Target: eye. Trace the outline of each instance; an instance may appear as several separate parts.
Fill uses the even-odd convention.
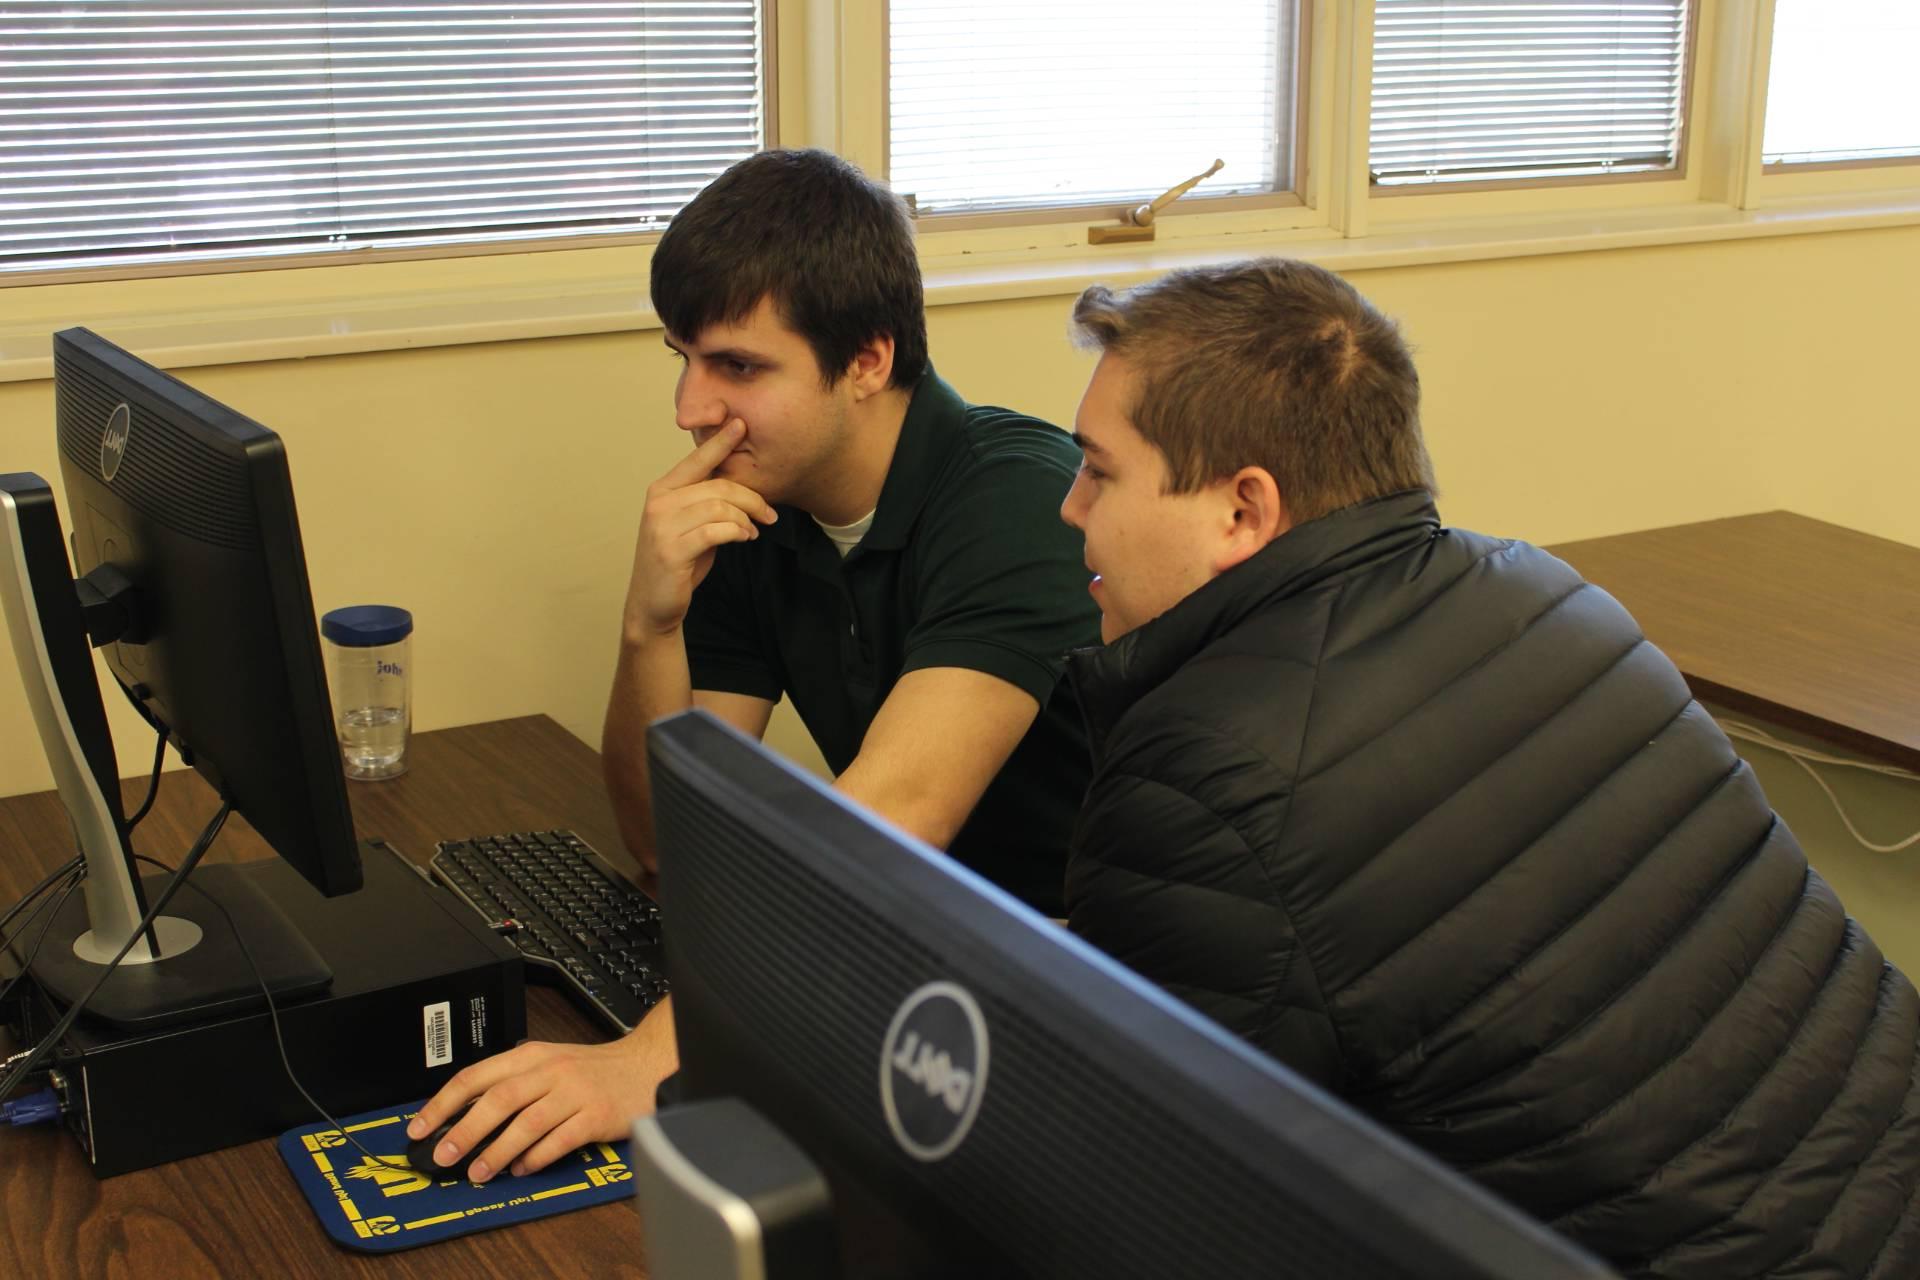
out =
[[[742,378],[748,377],[755,372],[757,367],[751,362],[735,358],[727,358],[722,365],[731,376]]]
[[[1107,473],[1084,459],[1079,469],[1080,473],[1089,479],[1096,482],[1102,481],[1107,478]]]

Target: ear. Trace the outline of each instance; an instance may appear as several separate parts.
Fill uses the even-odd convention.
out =
[[[886,390],[890,384],[896,344],[891,334],[880,334],[869,339],[858,348],[847,372],[851,380],[856,401],[863,400]]]
[[[1276,482],[1269,471],[1261,467],[1250,466],[1219,482],[1227,525],[1213,565],[1215,573],[1223,572],[1248,559],[1291,528],[1292,523]]]

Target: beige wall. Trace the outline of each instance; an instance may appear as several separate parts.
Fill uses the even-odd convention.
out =
[[[1355,283],[1404,324],[1424,371],[1427,426],[1451,522],[1546,543],[1782,506],[1920,546],[1920,507],[1910,499],[1920,440],[1907,372],[1913,360],[1912,298],[1920,297],[1920,227],[1382,270],[1355,274]],[[189,381],[284,435],[293,464],[316,607],[386,600],[416,612],[416,723],[425,729],[541,710],[596,743],[642,487],[685,447],[670,421],[674,366],[653,332],[446,348],[187,370]],[[1065,340],[1066,297],[935,308],[931,339],[938,368],[966,394],[1069,422],[1090,362]],[[0,384],[1,469],[56,474],[48,383]],[[17,681],[0,674],[0,795],[50,785]],[[113,706],[124,773],[136,773],[148,757],[143,728]],[[774,741],[805,757],[804,735],[782,720]]]

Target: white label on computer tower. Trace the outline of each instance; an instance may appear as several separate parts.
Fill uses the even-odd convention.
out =
[[[446,1065],[452,1061],[450,1002],[441,1002],[423,1007],[424,1040],[426,1065],[430,1068]]]

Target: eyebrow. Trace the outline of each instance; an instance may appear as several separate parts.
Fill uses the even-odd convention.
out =
[[[1103,454],[1109,452],[1103,447],[1076,430],[1071,435],[1071,439],[1085,452]]]
[[[735,347],[729,347],[692,353],[702,360],[738,360],[742,362],[768,366],[775,363],[771,356],[747,348]],[[663,336],[663,343],[667,348],[684,357],[692,358],[687,350],[670,338]]]

